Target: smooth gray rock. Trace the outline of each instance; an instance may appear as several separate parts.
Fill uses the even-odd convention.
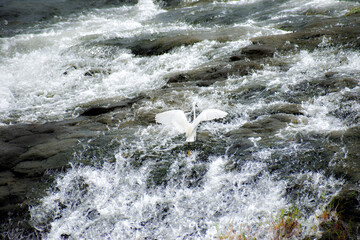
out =
[[[53,140],[46,143],[44,143],[31,147],[28,151],[21,155],[20,154],[20,159],[23,160],[39,160],[46,159],[60,152],[64,152],[75,147],[79,140],[75,139],[69,139],[59,140],[53,139]]]
[[[247,61],[245,60],[228,62],[228,60],[219,63],[211,66],[205,66],[201,68],[183,73],[177,74],[173,76],[169,76],[168,80],[168,84],[175,83],[189,83],[194,84],[197,86],[205,87],[203,86],[209,86],[218,81],[222,81],[226,80],[230,76],[242,76],[247,75],[253,71],[256,70],[262,69],[262,66],[257,62]]]
[[[26,151],[26,147],[19,144],[13,144],[6,142],[0,142],[0,169],[4,170],[8,169],[12,167],[18,162],[20,161],[19,156]]]

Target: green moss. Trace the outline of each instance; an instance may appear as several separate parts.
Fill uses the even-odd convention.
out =
[[[355,7],[351,8],[347,14],[345,14],[345,16],[349,16],[360,12],[360,7]]]

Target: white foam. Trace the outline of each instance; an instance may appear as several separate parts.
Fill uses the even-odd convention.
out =
[[[122,152],[116,155],[117,161],[115,165],[105,163],[101,169],[90,167],[74,167],[63,176],[58,179],[55,192],[43,199],[40,205],[31,209],[33,220],[40,229],[41,223],[52,219],[50,232],[46,235],[46,239],[60,239],[62,234],[69,235],[73,238],[112,238],[116,239],[129,238],[159,238],[163,239],[182,238],[190,236],[194,239],[211,239],[231,225],[238,231],[246,225],[246,233],[261,239],[266,239],[269,235],[268,227],[263,227],[270,222],[273,214],[280,212],[287,204],[284,195],[286,181],[275,180],[266,170],[266,164],[261,161],[247,161],[241,168],[239,172],[226,170],[226,165],[229,159],[222,157],[211,157],[207,164],[196,161],[196,152],[192,156],[190,162],[185,155],[177,156],[176,160],[172,162],[168,176],[170,180],[166,186],[161,186],[148,188],[149,169],[153,163],[147,160],[141,167],[134,169],[131,164],[132,159],[125,158]],[[334,191],[336,180],[326,178],[319,173],[311,175],[307,174],[298,175],[299,179],[309,179],[307,186],[323,194]],[[193,170],[200,166],[208,168],[200,186],[188,187],[186,178]]]
[[[303,14],[307,12],[307,11],[317,13],[320,15],[327,14],[335,16],[341,16],[347,13],[351,8],[355,6],[359,6],[359,4],[354,2],[342,2],[335,0],[315,0],[311,1],[303,0],[298,1],[296,0],[294,1],[288,1],[278,8],[280,8],[279,15],[299,14]]]
[[[256,190],[253,185],[245,187],[242,183],[262,171],[262,164],[247,164],[239,174],[227,173],[223,170],[226,159],[218,158],[212,160],[205,178],[204,186],[189,188],[180,182],[170,181],[169,186],[150,189],[146,188],[147,169],[151,166],[151,162],[137,170],[131,169],[124,158],[119,153],[116,167],[107,164],[101,169],[86,167],[77,167],[70,171],[62,178],[58,180],[58,192],[44,199],[40,207],[31,209],[34,220],[38,221],[52,214],[58,215],[59,219],[54,219],[51,224],[52,228],[46,239],[58,239],[63,234],[70,235],[74,238],[98,238],[102,236],[113,238],[126,238],[147,237],[168,239],[175,236],[182,238],[192,233],[195,239],[200,239],[205,236],[201,232],[202,227],[211,237],[217,223],[226,225],[231,218],[237,221],[246,221],[245,216],[254,215],[245,205],[250,204],[255,204],[252,209],[260,214],[273,208],[275,202],[280,206],[284,203],[281,199],[282,192],[279,183],[273,183],[269,176],[264,176],[258,183],[261,187]],[[196,162],[182,162],[182,164],[189,164],[185,171],[191,171]],[[176,166],[178,163],[174,162],[175,171],[173,171],[174,177],[179,174]],[[78,185],[86,186],[87,191],[81,191]],[[59,203],[64,204],[68,207],[60,210]],[[265,201],[271,205],[261,203],[267,199],[273,201]],[[89,217],[90,212],[96,213],[93,217]],[[229,212],[229,216],[222,211]],[[229,190],[232,194],[228,195]]]
[[[27,46],[29,50],[18,51],[15,55],[8,58],[0,66],[0,70],[3,74],[0,78],[0,83],[12,93],[14,100],[9,110],[18,112],[21,118],[9,120],[24,122],[38,121],[42,119],[53,120],[58,118],[69,117],[68,109],[76,109],[77,105],[101,98],[118,97],[119,99],[133,96],[141,92],[160,87],[164,84],[162,76],[171,72],[185,70],[202,63],[206,58],[197,56],[206,48],[211,48],[211,44],[200,43],[192,48],[152,58],[136,58],[128,53],[119,51],[114,57],[112,61],[104,60],[101,56],[102,52],[96,49],[92,52],[82,51],[70,52],[66,49],[71,46],[63,42],[59,45],[47,46]],[[93,69],[100,69],[99,73],[92,77],[88,77],[84,74]],[[4,109],[1,115],[2,121],[6,121],[8,117]],[[7,93],[4,99],[8,102],[11,96]],[[14,42],[24,41],[15,37]],[[12,48],[17,51],[18,45]],[[111,73],[107,74],[108,69],[111,69]],[[11,103],[6,103],[7,107]]]
[[[4,87],[0,87],[0,111],[10,111],[8,110],[12,108],[11,107],[14,101],[14,97],[11,91],[7,87],[3,86]]]
[[[244,123],[256,121],[256,117],[269,114],[267,108],[288,103],[279,96],[291,94],[294,87],[318,78],[331,71],[358,77],[359,53],[332,49],[324,45],[323,49],[313,52],[303,51],[294,55],[276,55],[274,60],[288,65],[289,71],[284,71],[277,67],[265,65],[263,69],[242,77],[230,76],[223,82],[218,82],[207,88],[190,87],[179,90],[175,88],[134,107],[125,119],[119,119],[119,149],[115,155],[116,163],[98,164],[104,160],[94,157],[95,166],[74,166],[57,178],[56,186],[38,205],[31,208],[32,223],[40,230],[46,229],[46,224],[50,224],[50,230],[42,236],[47,239],[60,239],[62,235],[78,239],[142,239],[147,237],[157,239],[211,239],[231,225],[236,229],[246,228],[252,237],[268,240],[271,236],[267,227],[262,228],[258,225],[271,222],[272,216],[290,205],[286,195],[286,189],[294,183],[299,183],[319,198],[325,196],[324,202],[338,189],[342,182],[318,172],[305,171],[284,177],[270,171],[268,167],[285,158],[295,156],[309,150],[292,138],[298,133],[328,133],[335,130],[345,130],[349,125],[332,114],[343,95],[359,89],[344,89],[336,93],[314,96],[299,103],[302,116],[293,116],[296,120],[275,134],[271,147],[267,146],[265,137],[249,137],[251,145],[245,159],[233,156],[205,156],[200,150],[192,151],[190,157],[185,153],[184,137],[151,121],[146,125],[135,123],[139,116],[153,116],[158,112],[173,109],[191,110],[191,104],[196,101],[200,111],[207,108],[216,108],[229,112],[229,117],[225,121],[207,122],[199,126],[199,131],[207,131],[219,138],[223,138],[225,133],[242,127]],[[26,122],[56,119],[73,114],[77,106],[97,99],[130,97],[162,87],[165,83],[165,76],[192,69],[218,57],[229,56],[233,51],[249,44],[250,37],[283,32],[249,21],[234,26],[244,27],[244,35],[237,41],[222,43],[215,41],[204,41],[185,47],[180,47],[160,56],[136,57],[127,50],[111,51],[111,57],[102,57],[109,53],[95,46],[91,48],[82,47],[83,42],[161,33],[177,30],[181,31],[212,30],[179,22],[169,24],[156,22],[154,18],[163,11],[148,0],[144,0],[133,6],[91,11],[54,25],[52,29],[36,34],[26,34],[0,40],[2,50],[0,68],[0,95],[4,97],[0,102],[1,120]],[[165,183],[157,185],[152,174],[162,163],[166,166],[162,177]],[[311,208],[314,195],[306,195],[299,199],[299,204]],[[100,67],[100,72],[90,78],[83,73]],[[254,1],[240,1],[232,4],[246,4]],[[21,116],[15,118],[7,111],[12,111]],[[253,94],[246,99],[241,98],[249,92]],[[266,98],[267,91],[272,92],[271,98]],[[329,0],[322,3],[335,3]]]

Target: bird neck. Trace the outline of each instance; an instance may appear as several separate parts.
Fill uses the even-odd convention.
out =
[[[193,123],[195,121],[196,117],[196,113],[195,106],[196,106],[194,103],[193,108]]]

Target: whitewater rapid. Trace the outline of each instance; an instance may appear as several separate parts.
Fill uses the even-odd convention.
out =
[[[42,123],[78,117],[85,106],[90,106],[98,101],[108,100],[112,102],[144,95],[148,98],[126,110],[113,129],[114,141],[120,146],[111,154],[115,161],[104,161],[99,154],[91,159],[92,164],[79,164],[82,154],[75,153],[71,167],[57,176],[55,182],[38,204],[31,207],[31,222],[34,228],[40,231],[44,239],[213,239],[234,227],[257,239],[268,239],[272,234],[267,226],[276,214],[294,205],[313,210],[302,217],[314,220],[314,210],[326,203],[340,190],[344,180],[333,176],[319,167],[306,162],[309,158],[321,161],[327,149],[326,135],[333,132],[342,132],[355,125],[350,118],[340,118],[335,114],[344,96],[359,93],[359,86],[326,93],[310,92],[299,88],[312,79],[320,78],[329,72],[360,79],[360,51],[332,49],[324,38],[321,48],[312,52],[305,50],[292,53],[276,53],[272,61],[281,62],[289,68],[285,70],[271,64],[263,64],[263,68],[241,77],[231,76],[208,87],[183,86],[171,88],[156,95],[161,89],[166,88],[168,76],[200,68],[208,63],[232,54],[236,50],[249,45],[253,37],[287,33],[277,28],[279,22],[291,23],[305,12],[324,12],[332,16],[342,16],[353,3],[332,0],[310,1],[282,1],[275,4],[260,0],[221,1],[207,2],[185,1],[177,7],[165,9],[150,0],[140,0],[137,4],[95,9],[59,18],[54,22],[11,37],[0,38],[0,125],[22,123]],[[224,121],[205,122],[199,127],[200,141],[188,157],[183,137],[149,119],[159,112],[174,109],[181,109],[189,113],[195,100],[200,109],[217,108],[230,113]],[[98,44],[114,39],[134,39],[167,35],[217,32],[224,29],[235,31],[229,41],[203,40],[190,45],[177,47],[166,53],[152,56],[137,56],[129,49]],[[290,104],[297,105],[299,114],[292,116],[286,125],[274,134],[248,137],[249,145],[242,155],[229,154],[232,143],[228,137],[247,123],[267,117],[267,113]],[[356,101],[345,109],[353,114],[360,107]],[[291,196],[286,192],[295,187],[302,188]],[[330,157],[325,160],[335,165],[339,158]],[[340,147],[337,156],[346,155],[346,149]],[[307,228],[310,232],[314,222],[307,222]],[[99,146],[109,152],[108,146]]]

